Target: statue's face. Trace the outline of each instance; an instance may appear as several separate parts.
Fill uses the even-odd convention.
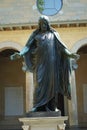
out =
[[[40,27],[42,32],[46,32],[47,30],[47,22],[44,20],[40,20]]]

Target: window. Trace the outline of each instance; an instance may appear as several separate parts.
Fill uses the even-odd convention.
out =
[[[62,3],[63,5],[62,0],[37,0],[37,7],[39,11],[41,14],[51,16],[49,15],[54,15],[59,12],[62,7]]]
[[[9,86],[11,87],[5,87],[5,116],[12,116],[23,115],[23,87],[19,87],[15,86],[17,87],[13,87]]]

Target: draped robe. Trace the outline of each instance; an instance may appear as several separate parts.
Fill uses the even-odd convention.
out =
[[[27,43],[26,46],[29,47],[29,50],[24,56],[26,64],[29,70],[34,73],[35,71],[36,75],[36,84],[34,92],[34,107],[36,107],[37,108],[46,104],[59,93],[66,96],[70,99],[71,98],[70,93],[70,84],[69,80],[70,66],[70,60],[68,56],[67,55],[66,50],[65,52],[66,47],[58,38],[55,32],[56,31],[50,30],[52,31],[48,31],[45,33],[41,33],[37,30],[36,30],[31,37]]]

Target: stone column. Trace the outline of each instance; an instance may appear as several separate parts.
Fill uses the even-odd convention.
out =
[[[69,122],[70,126],[74,125],[78,125],[78,121],[77,108],[77,101],[76,88],[75,76],[75,72],[73,71],[72,70],[71,79],[71,101],[68,101],[68,105],[69,115]]]
[[[33,84],[33,73],[27,72],[26,73],[26,112],[30,111],[33,105],[33,87],[34,89]]]

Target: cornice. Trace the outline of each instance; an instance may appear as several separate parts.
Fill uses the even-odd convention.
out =
[[[23,24],[7,24],[3,25],[5,24],[1,25],[0,26],[0,31],[8,31],[15,30],[13,31],[18,30],[29,30],[36,29],[38,25],[38,24],[33,23],[31,24],[25,23]],[[54,22],[52,23],[51,21],[50,25],[54,28],[63,28],[76,27],[87,27],[87,21],[86,20],[84,21],[67,21],[61,22],[63,21],[59,22]]]

